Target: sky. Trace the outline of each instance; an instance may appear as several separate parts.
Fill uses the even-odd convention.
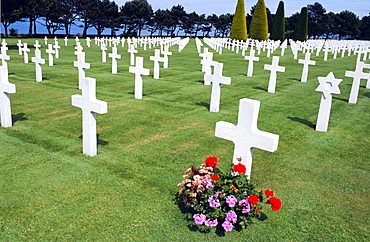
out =
[[[196,13],[210,15],[214,13],[217,15],[229,13],[234,14],[237,0],[147,0],[152,7],[154,11],[158,9],[169,9],[173,6],[178,4],[182,5],[187,13],[195,11]],[[284,0],[285,12],[286,18],[297,12],[299,12],[302,7],[318,2],[322,4],[325,9],[329,12],[339,13],[340,12],[346,10],[353,12],[361,18],[364,16],[369,15],[370,9],[370,0],[315,0]],[[270,9],[271,13],[275,13],[279,2],[279,0],[265,0],[266,7]],[[250,8],[257,3],[257,0],[244,0],[246,8],[246,12],[250,14]],[[128,0],[114,0],[120,6],[124,4]]]

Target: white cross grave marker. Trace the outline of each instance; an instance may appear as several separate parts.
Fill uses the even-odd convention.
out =
[[[165,49],[161,52],[164,56],[164,59],[163,68],[167,69],[168,67],[168,56],[173,54],[172,53],[172,52],[169,51],[169,47],[167,45],[163,48]]]
[[[356,65],[355,71],[346,71],[345,74],[346,77],[352,77],[353,79],[353,81],[349,99],[348,103],[357,103],[358,96],[360,84],[360,80],[363,79],[368,79],[370,74],[367,74],[362,72],[365,64],[364,62],[357,62]]]
[[[135,48],[135,45],[134,44],[130,44],[129,47],[128,51],[130,54],[130,65],[135,65],[135,53],[139,53],[138,52]]]
[[[91,41],[90,37],[87,37],[86,40],[86,44],[89,48],[91,45]]]
[[[315,65],[316,63],[316,61],[314,61],[310,60],[311,53],[308,53],[308,51],[305,55],[305,59],[300,59],[299,58],[298,63],[303,64],[302,76],[301,77],[301,82],[307,82],[307,78],[308,74],[309,65]]]
[[[87,77],[85,77],[81,82],[82,95],[72,95],[72,106],[81,107],[83,115],[82,120],[83,133],[82,137],[83,141],[83,154],[90,156],[94,156],[97,155],[97,146],[96,123],[96,113],[102,114],[107,113],[107,102],[102,101],[96,99],[95,95],[96,91],[96,79]]]
[[[18,40],[17,47],[18,45],[18,51],[19,55],[22,55],[22,48],[23,44],[22,44],[21,40]]]
[[[106,61],[106,52],[107,48],[105,43],[104,42],[103,40],[101,44],[102,58],[102,62],[105,63]]]
[[[46,35],[44,38],[44,44],[47,45],[48,45],[48,39]]]
[[[285,67],[283,67],[278,65],[279,61],[279,57],[277,56],[273,56],[272,65],[269,65],[265,64],[264,67],[265,70],[270,70],[270,76],[268,88],[268,92],[273,93],[275,93],[276,84],[277,72],[285,72]]]
[[[82,47],[80,48],[77,49],[79,50],[75,51],[75,53],[77,56],[77,61],[74,61],[74,67],[76,67],[78,68],[79,76],[79,89],[81,89],[81,83],[82,81],[85,77],[85,69],[90,69],[90,64],[85,62],[85,53],[81,51]]]
[[[8,95],[16,92],[16,88],[14,84],[9,83],[8,78],[8,72],[7,67],[3,66],[0,66],[0,106],[1,126],[4,127],[11,127],[12,125],[11,109],[10,100],[10,95]]]
[[[64,39],[65,46],[68,46],[68,38],[66,36]]]
[[[202,72],[204,72],[205,73],[204,78],[204,85],[208,85],[212,84],[210,82],[206,80],[205,75],[211,75],[212,73],[212,66],[214,66],[217,62],[212,60],[213,58],[213,54],[212,52],[208,52],[203,54],[203,59],[201,60],[202,68]]]
[[[340,94],[340,90],[338,85],[342,82],[342,79],[337,79],[335,78],[333,73],[331,72],[325,77],[318,77],[318,80],[320,84],[316,89],[315,91],[319,91],[323,93],[322,94],[320,106],[317,121],[315,130],[318,131],[326,132],[327,130],[330,115],[332,100],[332,94]]]
[[[143,66],[143,57],[136,57],[136,62],[135,60],[136,66],[134,67],[129,67],[129,72],[135,74],[135,90],[134,94],[136,99],[142,99],[142,95],[143,91],[142,92],[143,86],[143,82],[141,74],[142,75],[149,75],[150,73],[150,69],[145,69]]]
[[[250,55],[248,56],[244,56],[244,59],[249,61],[248,66],[247,76],[250,77],[254,76],[253,75],[254,63],[254,61],[259,61],[259,57],[254,56],[255,52],[255,50],[253,49],[250,50]]]
[[[164,58],[162,57],[160,57],[160,51],[159,49],[155,49],[155,54],[154,56],[150,56],[150,60],[153,61],[154,61],[154,71],[153,78],[155,79],[159,79],[159,77],[160,67],[159,62],[164,62]]]
[[[229,140],[234,143],[233,163],[237,165],[241,158],[241,163],[246,166],[246,174],[250,180],[252,164],[253,147],[271,152],[277,151],[279,135],[274,134],[262,131],[257,128],[257,122],[260,104],[260,101],[244,98],[240,99],[238,119],[238,123],[237,125],[223,121],[216,122],[215,136],[221,138]]]
[[[45,64],[45,59],[42,59],[41,56],[41,52],[36,46],[35,53],[35,57],[32,57],[31,60],[35,63],[36,77],[36,82],[42,82],[42,69],[41,64]]]
[[[30,52],[30,50],[27,45],[27,43],[24,43],[23,45],[22,52],[23,50],[24,59],[24,63],[27,63],[25,64],[29,63],[28,56],[28,52]]]
[[[220,88],[220,84],[224,84],[228,85],[231,84],[231,78],[222,76],[223,64],[224,63],[215,63],[214,66],[214,75],[205,75],[205,80],[209,82],[212,82],[212,89],[210,105],[210,112],[219,112],[220,98],[220,92],[221,92]]]
[[[55,50],[53,49],[52,44],[48,44],[48,49],[46,49],[46,53],[48,53],[48,60],[49,66],[53,66],[53,54],[55,54]]]
[[[112,58],[112,74],[117,74],[117,59],[121,59],[121,54],[120,56],[117,52],[117,48],[118,47],[114,46],[112,48],[112,53],[109,54],[109,57]]]
[[[3,45],[1,46],[0,57],[1,61],[2,59],[2,63],[1,65],[7,68],[3,71],[6,71],[6,76],[8,76],[8,67],[7,60],[10,60],[10,56],[8,55],[7,54],[8,47],[5,46],[7,45]]]
[[[57,58],[58,60],[59,56],[59,49],[61,48],[58,43],[58,39],[57,41],[56,39],[53,46],[55,50],[55,58]]]

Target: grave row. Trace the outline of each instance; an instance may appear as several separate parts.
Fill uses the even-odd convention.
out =
[[[238,125],[231,124],[221,121],[216,124],[215,136],[233,141],[235,145],[233,163],[241,161],[247,168],[247,173],[250,177],[252,161],[252,152],[254,147],[274,152],[277,148],[278,135],[266,133],[257,129],[257,120],[260,101],[245,99],[240,99]],[[97,152],[96,127],[96,113],[102,114],[107,113],[107,103],[96,99],[95,95],[96,89],[96,80],[85,76],[84,70],[90,68],[89,64],[85,62],[85,54],[79,40],[76,39],[76,52],[77,60],[73,65],[79,69],[79,87],[82,91],[82,95],[72,95],[72,105],[82,109],[83,143],[83,153],[90,156],[95,156]],[[209,86],[212,82],[212,90],[210,108],[210,112],[218,112],[220,100],[220,84],[231,84],[231,78],[222,76],[223,64],[212,60],[213,53],[209,52],[207,48],[203,48],[204,52],[199,54],[203,58],[201,62],[204,75],[204,84]],[[326,132],[329,118],[331,102],[331,95],[340,93],[338,85],[343,80],[335,78],[331,71],[326,77],[318,77],[320,84],[316,91],[323,91],[316,130]],[[10,58],[6,53],[6,42],[3,41],[1,49],[2,66],[1,71],[1,120],[3,127],[10,127],[11,123],[9,94],[15,93],[15,85],[9,83],[6,62]],[[185,47],[190,39],[177,39],[173,40],[165,39],[159,49],[155,49],[155,55],[149,58],[154,62],[154,78],[159,79],[159,62],[164,62],[164,68],[168,68],[168,55],[173,54],[168,51],[169,46],[176,44],[180,45],[179,52]],[[130,65],[136,65],[129,68],[129,72],[135,73],[135,98],[142,99],[142,75],[149,75],[151,70],[143,68],[143,58],[137,56],[134,61],[130,61]],[[265,65],[265,69],[270,71],[269,92],[274,93],[276,82],[276,72],[285,71],[285,67],[278,66],[279,56],[273,56],[271,65]],[[46,62],[41,57],[40,46],[37,40],[35,45],[35,56],[31,59],[36,65],[36,82],[42,82],[41,65]],[[346,72],[346,76],[353,76],[354,84],[362,78],[370,79],[370,75],[362,72],[364,68],[370,68],[370,65],[358,61],[355,72]],[[112,40],[112,53],[108,55],[112,60],[112,74],[117,73],[117,60],[121,57],[117,52],[117,46],[122,40]],[[298,62],[304,65],[301,80],[303,82],[307,81],[308,65],[316,64],[310,58],[311,52],[307,51],[304,59]],[[247,76],[253,76],[253,61],[258,61],[252,44],[250,54],[245,59],[249,61]],[[128,52],[135,55],[135,42],[138,46],[141,41],[145,44],[146,40],[126,40],[129,45]],[[219,54],[223,39],[215,41],[205,39],[204,42],[216,49]],[[50,47],[45,38],[45,44],[48,44],[49,55],[56,54],[58,49],[57,39],[54,39],[54,46]],[[29,51],[26,43],[18,43],[19,53],[26,55]],[[96,44],[104,47],[109,40],[96,40]],[[198,53],[203,45],[200,40],[196,39]],[[275,49],[279,45],[273,45]],[[102,62],[104,59],[102,54]]]

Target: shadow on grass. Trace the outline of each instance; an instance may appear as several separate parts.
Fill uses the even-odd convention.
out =
[[[296,81],[301,82],[301,80],[296,78],[289,78],[287,79]]]
[[[293,121],[299,122],[308,126],[314,129],[315,129],[316,126],[311,122],[307,120],[296,117],[286,117],[289,119]]]
[[[364,96],[368,98],[370,98],[370,92],[366,92],[362,94]]]
[[[267,92],[268,90],[264,88],[260,87],[253,87],[253,89],[262,90]]]
[[[194,103],[199,106],[203,106],[207,108],[208,111],[210,107],[210,104],[209,103],[201,102],[199,103]]]
[[[12,121],[13,125],[18,121],[24,121],[29,119],[27,118],[25,118],[25,113],[19,113],[17,114],[13,115],[15,114],[10,115],[12,116]]]
[[[335,97],[334,96],[331,98],[338,100],[346,102],[348,102],[348,99],[344,99]]]
[[[109,142],[102,140],[98,137],[100,137],[100,134],[97,134],[97,144],[100,145],[105,146],[109,144]],[[84,137],[81,135],[78,137],[81,139]]]
[[[194,82],[202,83],[203,85],[204,81],[205,80],[198,80]]]
[[[134,95],[136,93],[132,92],[128,92],[128,94]],[[147,96],[147,94],[142,94],[142,96]]]

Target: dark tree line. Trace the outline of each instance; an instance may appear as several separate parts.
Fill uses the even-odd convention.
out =
[[[36,22],[44,25],[50,35],[54,35],[56,31],[63,30],[68,37],[72,24],[82,28],[83,37],[86,37],[88,29],[92,28],[96,29],[96,34],[100,36],[104,30],[109,29],[112,35],[116,35],[117,31],[123,30],[123,35],[128,36],[136,35],[140,36],[143,30],[147,30],[151,36],[155,35],[176,36],[182,31],[189,36],[213,36],[227,37],[230,31],[233,15],[228,13],[219,15],[213,14],[208,16],[194,12],[187,13],[182,5],[175,5],[168,9],[159,9],[155,12],[147,0],[131,0],[120,6],[110,0],[1,0],[1,20],[7,37],[10,24],[20,21],[29,23],[28,35],[37,34]],[[360,20],[354,13],[347,10],[337,13],[327,12],[321,4],[317,2],[311,5],[307,5],[308,11],[308,37],[329,37],[337,34],[341,38],[347,38],[370,39],[370,14]],[[298,17],[298,13],[286,18],[286,37],[291,38],[296,26]],[[273,25],[274,15],[266,7],[270,33]],[[250,14],[246,15],[248,29],[256,6],[251,6]]]

